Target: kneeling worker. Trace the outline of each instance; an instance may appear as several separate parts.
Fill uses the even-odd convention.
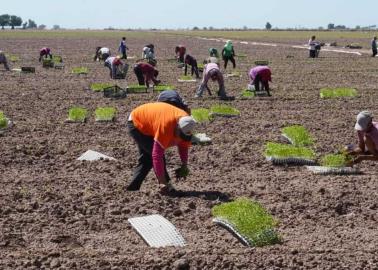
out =
[[[356,157],[354,159],[351,164],[359,163],[364,160],[378,161],[378,122],[373,122],[373,117],[371,113],[367,111],[361,111],[357,116],[357,120],[355,126],[355,130],[357,131],[358,143],[357,147],[353,146],[347,147],[347,153]]]
[[[141,185],[151,169],[153,168],[160,187],[160,193],[166,195],[175,190],[169,182],[170,180],[166,167],[165,156],[165,150],[173,146],[177,146],[182,164],[180,169],[187,170],[188,154],[188,150],[191,144],[191,136],[197,122],[184,111],[172,105],[162,102],[155,102],[142,105],[133,110],[130,115],[128,121],[128,125],[129,133],[137,144],[139,153],[138,164],[135,170],[130,183],[126,189],[130,191],[134,191],[139,190]]]

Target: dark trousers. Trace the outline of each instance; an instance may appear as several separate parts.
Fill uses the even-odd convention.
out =
[[[310,50],[309,53],[309,57],[312,58],[316,58],[316,50]]]
[[[375,57],[377,54],[377,49],[372,49],[372,57]]]
[[[224,57],[224,69],[228,68],[227,67],[228,61],[230,60],[232,62],[233,66],[234,69],[236,66],[235,60],[233,56],[228,56],[230,57]]]
[[[263,91],[263,90],[267,91],[268,95],[270,96],[269,82],[267,81],[263,81],[260,75],[256,75],[255,80],[254,78],[254,83],[255,91]],[[262,85],[262,89],[260,89],[260,84]]]
[[[152,155],[154,140],[152,136],[148,136],[141,133],[134,125],[132,121],[129,121],[127,125],[128,125],[128,130],[130,135],[135,141],[137,145],[139,153],[138,162],[137,166],[134,171],[131,181],[126,190],[139,190],[143,182],[153,166]],[[166,168],[166,161],[164,155],[164,165],[166,181],[169,182],[170,178]]]
[[[193,62],[191,64],[191,73],[192,77],[194,73],[196,74],[196,78],[199,78],[199,72],[198,67],[197,60],[193,60]],[[187,74],[187,64],[185,64],[185,77]]]
[[[104,66],[109,68],[110,72],[110,78],[113,78],[112,70],[111,63],[110,65],[107,61],[106,63],[105,61]]]
[[[141,85],[145,85],[145,82],[143,73],[139,66],[134,66],[134,72],[138,80],[138,84]]]
[[[122,51],[122,58],[120,59],[127,59],[127,57],[126,50],[124,51]]]

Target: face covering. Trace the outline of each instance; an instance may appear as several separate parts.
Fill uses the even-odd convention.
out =
[[[184,134],[180,129],[179,133],[179,137],[183,140],[189,142],[191,141],[192,137],[192,135],[188,135]]]

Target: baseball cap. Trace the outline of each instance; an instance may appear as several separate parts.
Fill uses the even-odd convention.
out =
[[[369,111],[361,111],[357,116],[357,120],[355,125],[355,129],[359,131],[363,131],[366,130],[373,117]]]
[[[192,132],[196,124],[196,122],[193,117],[189,116],[184,116],[180,118],[178,122],[178,126],[182,133],[183,133],[186,135],[191,135]]]

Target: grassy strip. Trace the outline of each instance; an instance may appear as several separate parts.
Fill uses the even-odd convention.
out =
[[[78,107],[74,107],[70,109],[69,108],[68,119],[69,121],[78,122],[85,122],[88,113],[87,110],[84,108]]]
[[[329,88],[324,88],[320,90],[320,97],[323,98],[329,98],[348,97],[353,97],[357,96],[357,93],[356,89],[350,88],[333,88],[335,89]]]
[[[227,105],[219,104],[217,105],[215,105],[211,106],[210,111],[212,113],[222,115],[232,115],[232,116],[236,115],[240,115],[240,111],[235,108],[232,107]]]
[[[116,113],[116,109],[112,107],[100,107],[95,110],[95,115],[96,121],[112,121],[115,117]]]
[[[350,161],[350,157],[346,156],[348,155],[340,154],[328,154],[330,155],[325,155],[321,160],[320,164],[323,166],[328,167],[343,167],[347,166],[348,162]]]
[[[2,111],[0,111],[0,129],[4,129],[8,127],[8,120],[5,116],[4,112]]]
[[[74,74],[88,74],[89,70],[87,67],[74,67],[71,72]]]
[[[300,158],[312,160],[315,158],[315,152],[311,149],[303,147],[298,147],[291,145],[268,142],[265,147],[265,156],[269,157],[280,158]]]
[[[298,146],[308,146],[313,144],[313,139],[305,127],[298,125],[294,125],[292,126],[286,127],[282,129],[282,133],[287,137],[288,137],[293,144],[293,145]]]
[[[192,117],[198,122],[200,123],[207,122],[211,121],[212,119],[210,115],[210,110],[202,108],[197,108],[199,109],[192,109],[191,112]]]
[[[106,88],[113,86],[113,84],[111,83],[93,83],[90,85],[90,89],[93,91],[97,92],[101,92]]]
[[[233,202],[221,204],[213,207],[212,212],[213,216],[224,219],[231,223],[238,232],[249,240],[250,244],[258,247],[275,244],[281,242],[279,235],[273,229],[278,225],[278,221],[271,216],[258,202],[255,202],[246,198],[239,198]]]

